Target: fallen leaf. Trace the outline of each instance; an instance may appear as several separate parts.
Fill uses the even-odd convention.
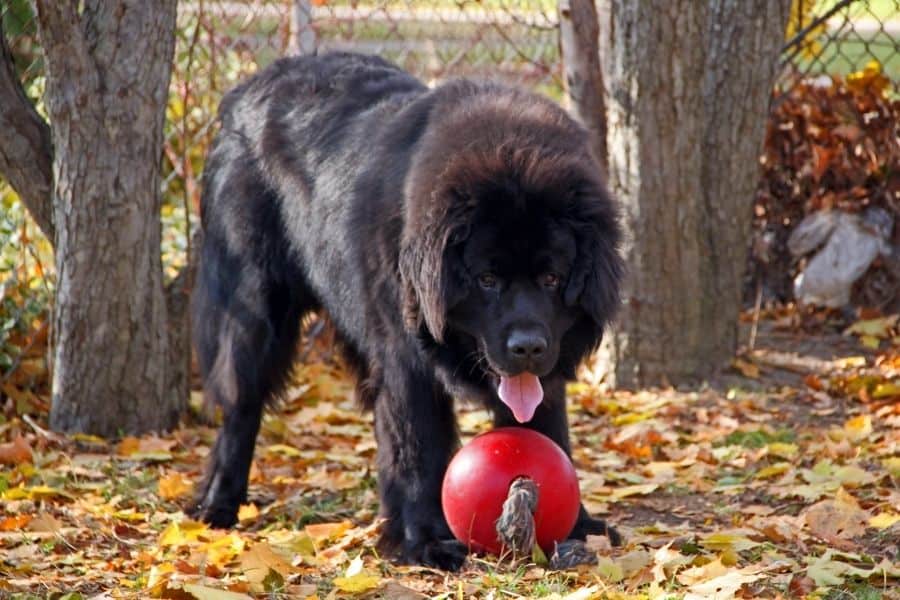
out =
[[[295,568],[283,557],[274,551],[267,543],[256,543],[249,549],[244,551],[240,556],[241,569],[248,581],[252,583],[263,583],[270,571],[275,571],[283,580],[295,572]]]
[[[867,414],[849,419],[844,425],[844,433],[851,442],[858,443],[869,437],[873,431],[871,416]]]
[[[240,522],[256,520],[259,516],[259,510],[256,505],[251,503],[252,504],[244,504],[240,505],[238,512],[238,519]]]
[[[308,535],[316,542],[320,542],[340,536],[352,527],[352,523],[347,520],[335,523],[323,523],[306,525],[305,530]]]
[[[740,358],[736,358],[731,362],[732,367],[741,373],[745,377],[754,379],[758,379],[760,376],[760,369],[756,364]]]
[[[27,528],[29,531],[40,532],[58,532],[63,527],[63,523],[49,514],[45,513],[41,513],[30,521]]]
[[[846,549],[854,547],[851,539],[864,534],[869,515],[861,509],[856,499],[841,487],[834,499],[820,501],[804,511],[804,518],[811,532],[816,536],[840,548]]]
[[[717,551],[730,550],[738,552],[759,546],[759,542],[755,542],[744,535],[737,533],[717,532],[700,539],[700,543],[703,547]]]
[[[5,519],[0,520],[0,531],[17,531],[23,528],[33,517],[27,514],[23,514],[3,518]]]
[[[32,453],[31,448],[23,436],[17,435],[11,442],[0,444],[0,464],[13,465],[32,461]]]
[[[381,578],[377,575],[368,572],[363,569],[363,563],[361,557],[358,556],[353,559],[344,576],[335,578],[333,582],[336,588],[343,592],[356,593],[366,592],[377,588],[381,582]]]
[[[167,500],[172,500],[190,495],[193,491],[193,482],[181,472],[173,471],[159,478],[158,486],[158,493],[161,498]]]
[[[196,584],[185,584],[182,589],[192,595],[198,600],[253,600],[251,596],[244,594],[218,589]]]
[[[883,512],[871,517],[868,522],[869,526],[879,529],[886,529],[892,527],[895,523],[900,522],[900,514],[887,512]]]
[[[879,318],[858,321],[845,330],[844,334],[855,334],[859,336],[866,336],[884,339],[888,338],[893,327],[897,324],[899,315],[895,314]]]
[[[645,484],[641,484],[614,488],[610,495],[614,499],[621,499],[635,495],[646,495],[651,493],[659,487],[659,484],[653,483],[649,483]]]

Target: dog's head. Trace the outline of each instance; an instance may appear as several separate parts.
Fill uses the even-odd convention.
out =
[[[501,106],[484,122],[466,123],[466,128],[453,127],[457,137],[441,140],[450,146],[440,156],[416,165],[407,187],[407,220],[401,245],[401,274],[404,286],[404,309],[408,325],[417,330],[423,328],[440,344],[450,332],[474,338],[484,369],[499,378],[501,399],[506,394],[526,395],[537,379],[557,370],[570,377],[579,360],[598,344],[602,330],[618,308],[622,263],[617,251],[620,232],[616,214],[587,146],[586,135],[559,108],[539,100],[535,109],[510,113]],[[461,148],[454,139],[470,137]]]

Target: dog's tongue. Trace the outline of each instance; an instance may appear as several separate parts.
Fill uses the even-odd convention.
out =
[[[543,399],[543,392],[539,377],[526,372],[513,377],[501,377],[498,393],[500,398],[512,411],[513,415],[518,422],[525,423],[531,420],[537,407]]]

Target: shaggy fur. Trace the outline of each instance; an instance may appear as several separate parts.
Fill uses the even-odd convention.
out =
[[[564,391],[579,362],[594,349],[618,305],[621,264],[616,249],[620,234],[615,212],[589,151],[586,132],[550,100],[501,85],[459,80],[432,89],[380,58],[349,54],[282,59],[228,93],[220,109],[221,128],[206,163],[202,205],[203,239],[194,306],[195,340],[208,398],[224,408],[225,419],[213,451],[195,512],[216,527],[235,524],[238,505],[246,499],[248,471],[264,405],[281,391],[296,350],[300,318],[309,311],[324,309],[335,326],[346,361],[356,373],[363,405],[374,410],[381,512],[387,519],[382,546],[403,561],[458,569],[467,551],[451,537],[439,504],[441,479],[458,442],[453,398],[478,400],[493,411],[496,426],[514,423],[511,411],[497,398],[498,378],[527,371],[540,376],[545,398],[528,426],[545,433],[569,453]],[[606,533],[616,541],[618,534],[582,511],[572,537]]]

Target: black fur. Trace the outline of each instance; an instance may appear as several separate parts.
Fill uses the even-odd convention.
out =
[[[432,89],[380,58],[349,54],[282,59],[228,93],[220,109],[221,128],[207,161],[202,207],[203,237],[200,272],[194,297],[195,339],[208,398],[225,408],[225,421],[213,450],[196,513],[215,526],[230,526],[246,496],[248,470],[264,404],[281,391],[295,352],[301,316],[323,308],[335,326],[345,357],[358,376],[363,404],[374,409],[381,508],[388,520],[382,543],[402,561],[455,569],[464,561],[465,548],[453,542],[439,505],[441,478],[458,442],[452,398],[478,399],[493,411],[496,425],[513,424],[512,412],[497,398],[498,377],[527,370],[541,377],[545,399],[527,426],[544,432],[569,453],[564,387],[581,360],[594,349],[617,306],[622,265],[616,251],[620,232],[615,213],[588,148],[586,133],[553,102],[511,87],[460,80]],[[583,510],[572,536],[615,532]],[[531,343],[525,355],[512,339]]]

